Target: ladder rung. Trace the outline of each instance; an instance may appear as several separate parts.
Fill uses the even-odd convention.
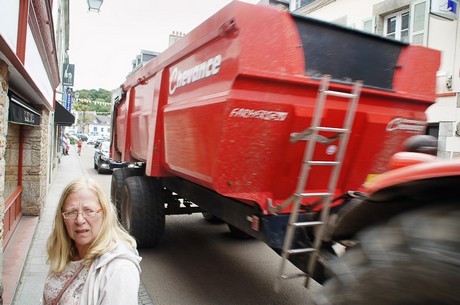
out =
[[[340,162],[336,161],[308,161],[305,163],[310,165],[327,166],[335,166],[340,164]]]
[[[291,279],[293,279],[307,276],[306,273],[294,273],[290,274],[285,274],[281,275],[281,277],[280,278],[284,280]]]
[[[356,96],[356,94],[342,92],[336,91],[327,90],[323,92],[328,95],[340,97],[345,98],[355,98]]]
[[[300,222],[292,223],[293,226],[298,227],[306,227],[320,225],[324,223],[321,221],[310,221],[308,222]]]
[[[303,193],[297,194],[297,196],[306,197],[323,197],[332,195],[332,193],[324,192],[319,192],[317,193]]]
[[[313,252],[317,250],[314,248],[300,248],[298,249],[292,249],[285,251],[289,254],[299,254]]]
[[[319,126],[315,128],[315,129],[319,131],[329,132],[344,133],[348,131],[348,129],[344,128],[327,127],[323,127]]]

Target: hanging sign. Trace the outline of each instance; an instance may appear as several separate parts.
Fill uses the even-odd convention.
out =
[[[63,64],[63,69],[62,84],[65,86],[74,86],[74,72],[75,68],[74,64]]]
[[[458,0],[431,0],[431,5],[430,10],[431,14],[450,20],[457,20],[458,10]]]
[[[66,88],[65,101],[65,107],[67,111],[71,112],[72,100],[72,88],[68,87]]]
[[[23,101],[17,96],[11,94],[10,99],[8,115],[8,121],[18,124],[29,125],[40,125],[40,113],[34,108],[30,105]]]

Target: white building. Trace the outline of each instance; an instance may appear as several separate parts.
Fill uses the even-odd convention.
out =
[[[95,119],[88,125],[89,136],[103,137],[110,137],[111,116],[95,115]]]
[[[456,56],[460,47],[458,13],[459,5],[458,0],[322,0],[309,0],[305,1],[291,0],[290,9],[295,13],[305,15],[316,18],[410,43],[424,46],[441,51],[441,64],[438,70],[436,103],[429,107],[426,112],[429,124],[428,132],[438,137],[439,141],[439,157],[446,158],[460,157],[460,100],[459,96],[460,86],[460,57]]]

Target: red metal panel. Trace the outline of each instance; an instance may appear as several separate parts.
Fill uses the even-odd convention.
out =
[[[20,3],[19,11],[18,30],[16,53],[20,61],[24,64],[25,59],[26,45],[27,27],[28,23],[29,11],[29,0],[21,0]]]
[[[147,159],[148,147],[149,139],[155,135],[150,133],[149,124],[155,124],[156,120],[151,118],[154,111],[153,103],[154,95],[154,82],[147,81],[145,84],[137,86],[134,99],[132,99],[133,104],[130,108],[130,132],[129,137],[130,149],[130,153],[133,158],[137,160],[146,161]]]
[[[439,160],[430,162],[426,162],[413,165],[394,170],[381,175],[373,180],[372,182],[367,185],[367,190],[369,193],[373,193],[390,186],[412,181],[443,177],[456,176],[460,176],[460,160]]]
[[[411,46],[403,49],[398,65],[398,69],[395,74],[394,85],[394,89],[402,94],[406,93],[421,100],[433,102],[435,101],[436,86],[436,73],[439,67],[440,59],[440,52],[435,50],[429,49],[419,46]]]

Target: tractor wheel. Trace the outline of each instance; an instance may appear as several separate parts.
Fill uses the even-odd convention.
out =
[[[460,291],[454,283],[460,283],[460,240],[458,232],[460,232],[460,207],[453,205],[449,205],[426,208],[400,215],[390,220],[387,224],[369,229],[358,235],[360,243],[331,264],[334,277],[326,283],[323,289],[315,298],[315,305],[365,305],[369,304],[378,305],[422,305],[435,304],[439,305],[460,304]]]
[[[115,205],[117,212],[118,219],[121,221],[121,194],[123,186],[124,180],[130,177],[142,175],[142,169],[126,168],[121,168],[113,171],[111,181],[111,190],[110,194],[112,203]]]
[[[121,221],[126,230],[136,239],[139,248],[147,248],[156,246],[161,240],[163,236],[165,227],[165,211],[163,197],[161,193],[163,189],[158,182],[143,176],[134,176],[126,179],[122,188],[121,201]]]

